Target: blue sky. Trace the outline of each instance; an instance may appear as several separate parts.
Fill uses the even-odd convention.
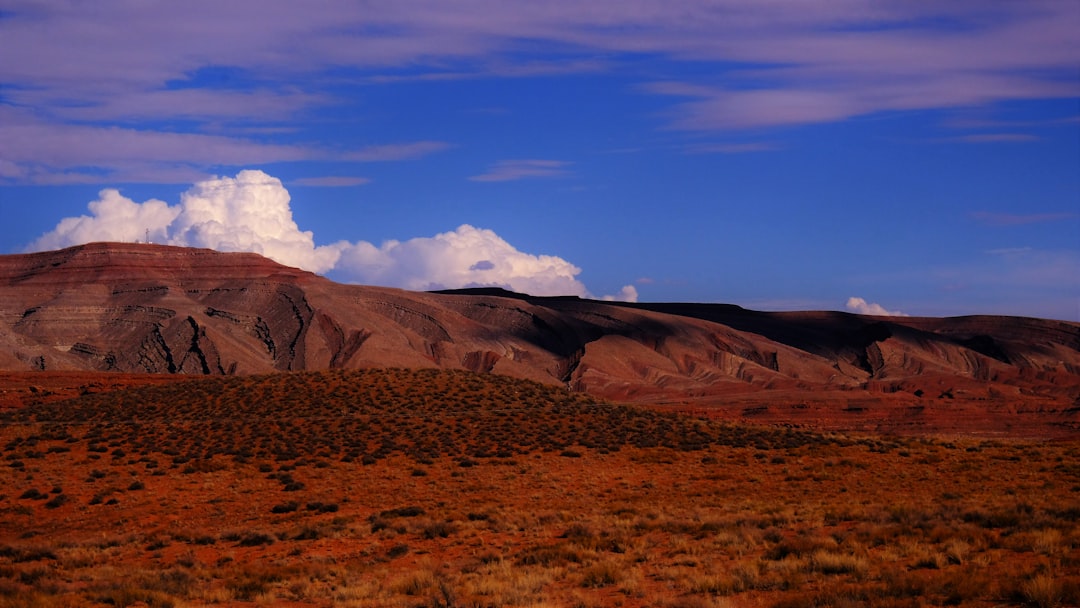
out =
[[[731,303],[762,310],[820,309],[919,315],[1006,314],[1080,320],[1080,3],[1072,1],[980,2],[756,1],[404,1],[390,3],[194,2],[0,2],[0,253],[47,249],[93,240],[139,240],[257,252],[340,280],[422,289],[494,284],[540,295],[563,293],[600,298]]]

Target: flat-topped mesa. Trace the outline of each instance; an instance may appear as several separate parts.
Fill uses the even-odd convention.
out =
[[[191,279],[245,280],[276,277],[292,280],[300,280],[316,277],[312,273],[280,264],[255,253],[224,253],[213,250],[141,243],[96,242],[53,251],[0,256],[0,285],[9,285],[31,283],[57,285],[122,282],[127,280],[168,279],[174,280]]]

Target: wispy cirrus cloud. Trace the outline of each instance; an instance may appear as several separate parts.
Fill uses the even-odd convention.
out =
[[[744,88],[693,85],[689,86],[666,82],[644,88],[657,94],[691,99],[674,104],[666,113],[671,128],[688,131],[719,131],[836,122],[860,116],[889,111],[909,111],[983,105],[1006,100],[1048,98],[1066,98],[1080,95],[1080,86],[1065,82],[1046,82],[1032,77],[993,73],[974,75],[940,73],[925,75],[897,74],[895,78],[869,78],[862,83],[856,73],[827,84],[804,83],[797,79],[783,86]]]
[[[1028,246],[1014,246],[984,250],[968,260],[951,264],[942,264],[919,275],[930,280],[941,295],[941,301],[936,304],[942,307],[956,306],[955,314],[970,314],[971,307],[966,302],[979,301],[983,306],[1000,314],[1014,314],[1080,322],[1080,249],[1044,249]]]
[[[58,119],[85,122],[103,121],[107,122],[128,123],[165,117],[175,120],[231,120],[243,123],[255,121],[264,122],[286,119],[304,108],[331,103],[331,96],[293,90],[279,91],[259,89],[245,91],[198,88],[183,89],[131,90],[118,95],[108,91],[89,91],[76,98],[66,91],[31,89],[17,89],[6,93],[8,100],[18,106],[48,108],[50,116]]]
[[[1022,214],[981,211],[970,213],[971,217],[980,223],[995,226],[1011,226],[1052,222],[1080,218],[1080,213],[1072,212],[1026,213]]]
[[[1016,100],[1071,98],[1080,94],[1075,72],[1080,56],[1074,33],[1080,30],[1080,3],[1059,1],[914,3],[901,0],[810,3],[793,0],[690,0],[675,7],[662,0],[517,2],[474,0],[450,4],[435,0],[334,6],[334,11],[252,0],[145,3],[104,0],[91,3],[18,3],[7,6],[0,22],[0,104],[33,109],[38,126],[66,127],[90,136],[92,129],[129,129],[144,141],[163,141],[172,162],[206,171],[218,165],[276,162],[311,162],[310,144],[268,135],[257,142],[243,140],[242,127],[289,128],[322,109],[357,102],[364,86],[486,78],[546,77],[571,73],[619,73],[647,84],[639,90],[666,100],[659,116],[673,130],[707,132],[835,122],[881,112],[980,107]],[[118,160],[82,153],[64,163],[32,154],[34,144],[23,137],[6,146],[4,159],[22,166],[22,174],[69,173],[76,167],[97,165],[116,176]],[[411,148],[352,152],[353,161],[407,160],[433,152],[417,143]],[[1005,141],[1003,134],[972,134],[966,141]],[[123,131],[109,135],[112,139],[137,137]],[[253,152],[238,162],[233,158],[245,148]]]
[[[944,122],[943,126],[959,129],[977,129],[1010,130],[1053,127],[1066,125],[1080,124],[1080,115],[1038,120],[1011,120],[963,117],[952,118]]]
[[[518,64],[502,62],[480,65],[468,70],[444,71],[434,71],[404,74],[382,74],[369,77],[368,82],[379,84],[387,84],[471,80],[482,78],[519,78],[544,77],[605,72],[613,69],[613,64],[608,61],[587,58],[562,61],[528,61]]]
[[[695,144],[686,146],[685,151],[690,154],[737,154],[772,151],[779,149],[777,144],[766,142],[745,142],[743,143],[715,143]]]
[[[486,172],[470,177],[470,181],[485,182],[499,182],[512,181],[529,178],[542,178],[563,177],[569,173],[567,167],[571,164],[567,161],[532,159],[522,160],[503,160],[495,163]]]
[[[358,150],[340,155],[343,160],[362,162],[381,162],[418,159],[433,153],[442,151],[451,147],[450,143],[438,141],[420,141],[400,144],[375,145],[364,147]]]
[[[1019,133],[980,133],[955,137],[950,140],[968,143],[1025,143],[1039,141],[1039,137],[1031,134]]]
[[[968,281],[979,281],[985,283],[1008,284],[1020,287],[1034,288],[1050,287],[1065,291],[1071,290],[1076,299],[1076,304],[1080,305],[1080,250],[1054,249],[1042,249],[1025,246],[993,249],[984,252],[987,257],[988,265],[986,270],[968,277]]]
[[[321,177],[312,177],[295,179],[292,183],[303,186],[318,187],[351,187],[369,184],[371,179],[362,177],[342,176],[323,176]]]
[[[42,184],[159,182],[164,183],[190,183],[208,177],[208,167],[335,159],[360,163],[416,159],[446,149],[450,144],[434,141],[426,141],[368,146],[346,153],[304,144],[270,143],[260,138],[89,124],[61,124],[37,119],[31,112],[0,106],[0,181]]]
[[[320,154],[316,149],[298,145],[276,144],[236,137],[190,132],[182,132],[89,124],[61,124],[37,119],[33,114],[0,106],[0,157],[19,164],[47,164],[57,167],[89,166],[136,162],[184,163],[192,161],[191,149],[200,149],[199,162],[211,164],[233,164],[243,162],[268,162],[310,159]]]

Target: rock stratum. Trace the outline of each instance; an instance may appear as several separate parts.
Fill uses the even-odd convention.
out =
[[[316,369],[389,367],[462,369],[529,379],[620,402],[633,402],[726,418],[850,430],[1053,437],[1080,434],[1080,323],[994,315],[946,318],[874,317],[835,312],[757,312],[730,305],[602,302],[569,297],[534,297],[491,288],[425,293],[339,283],[255,255],[144,244],[96,243],[50,252],[0,256],[0,369],[12,372],[118,372],[186,375],[243,374]]]

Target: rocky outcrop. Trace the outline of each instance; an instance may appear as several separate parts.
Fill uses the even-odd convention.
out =
[[[433,293],[341,284],[249,254],[137,244],[97,243],[53,252],[0,256],[0,369],[89,370],[188,374],[231,374],[312,369],[378,367],[448,367],[523,377],[616,399],[685,406],[731,402],[752,395],[828,395],[834,400],[871,400],[887,395],[902,407],[919,408],[930,399],[1032,404],[1075,417],[1080,397],[1080,325],[1063,321],[987,316],[939,319],[867,317],[835,312],[763,313],[728,305],[597,302],[570,297],[542,298],[489,289]],[[747,406],[747,411],[771,412],[777,409]],[[861,404],[849,411],[868,411]]]

